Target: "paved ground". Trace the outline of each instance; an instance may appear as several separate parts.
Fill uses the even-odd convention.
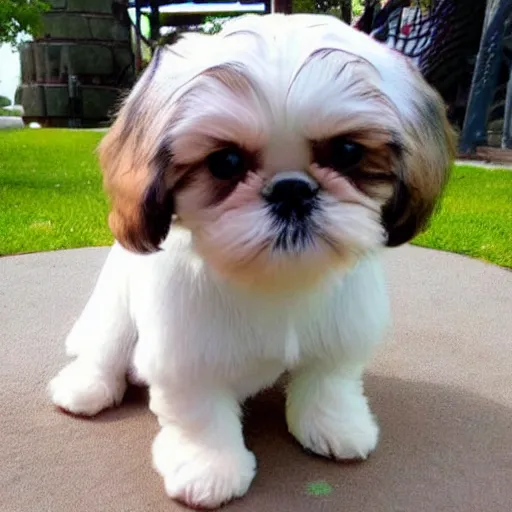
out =
[[[15,128],[23,128],[24,126],[23,120],[19,117],[9,116],[0,116],[0,129]]]
[[[465,165],[472,166],[481,167],[489,169],[507,169],[512,170],[512,164],[502,163],[495,163],[487,162],[479,160],[457,160],[456,163],[460,165]]]
[[[395,322],[394,333],[368,372],[366,387],[371,404],[381,423],[382,437],[377,452],[363,464],[338,464],[307,455],[291,439],[284,424],[282,395],[278,389],[265,394],[248,404],[246,424],[247,443],[259,459],[259,473],[247,497],[226,509],[232,512],[502,512],[510,510],[512,490],[512,272],[460,256],[411,247],[390,251],[386,258]],[[148,412],[144,393],[132,393],[123,406],[89,421],[72,418],[54,410],[44,394],[47,381],[64,363],[63,338],[85,302],[106,254],[106,249],[81,250],[0,258],[0,395],[2,410],[0,417],[0,511],[5,512],[173,512],[184,509],[165,498],[160,479],[150,466],[150,445],[157,428],[156,419]]]

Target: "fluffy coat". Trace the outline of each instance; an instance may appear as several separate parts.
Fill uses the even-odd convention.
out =
[[[453,154],[453,142],[440,98],[403,57],[335,19],[322,16],[244,16],[228,23],[219,36],[189,35],[170,48],[160,50],[123,105],[117,119],[100,148],[100,158],[112,204],[110,224],[116,239],[90,299],[66,341],[68,355],[76,358],[49,383],[53,403],[75,414],[93,415],[122,401],[128,373],[150,387],[150,406],[162,427],[153,444],[153,465],[163,477],[167,495],[193,506],[214,507],[246,493],[256,472],[256,461],[243,440],[240,403],[289,372],[285,412],[290,432],[307,450],[336,459],[365,458],[377,445],[379,429],[363,391],[362,374],[375,346],[381,341],[389,322],[389,309],[379,255],[384,248],[406,242],[425,226],[444,187]],[[285,182],[311,188],[314,204],[303,217],[281,218],[269,205],[269,190]],[[231,160],[245,165],[243,176],[219,177],[212,155],[222,155],[227,147]],[[345,159],[358,150],[361,154],[356,165],[335,168],[337,147]]]

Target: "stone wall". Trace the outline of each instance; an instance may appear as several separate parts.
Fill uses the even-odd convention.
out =
[[[42,37],[23,46],[20,52],[22,84],[17,94],[23,104],[26,122],[36,121],[46,126],[98,126],[108,123],[122,93],[133,85],[135,79],[129,27],[121,23],[112,15],[112,0],[50,0],[51,10],[44,14]]]

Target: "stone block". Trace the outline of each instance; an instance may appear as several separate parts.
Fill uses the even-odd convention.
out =
[[[119,94],[119,90],[115,88],[105,87],[83,86],[81,91],[82,93],[83,117],[90,120],[98,120],[106,118],[113,114],[118,102]]]
[[[65,9],[67,4],[67,0],[46,0],[51,9]]]
[[[113,57],[115,64],[115,68],[120,81],[119,80],[119,85],[129,87],[133,85],[135,79],[134,62],[133,55],[130,48],[113,48]]]
[[[67,12],[88,12],[110,14],[112,13],[111,0],[67,0]]]
[[[69,107],[68,86],[67,85],[44,85],[45,91],[47,117],[65,117],[69,115]]]
[[[129,41],[129,29],[123,26],[113,18],[101,17],[89,17],[89,23],[91,34],[93,39],[120,41]]]
[[[67,76],[72,74],[79,75],[109,75],[115,72],[112,50],[111,47],[99,44],[85,44],[69,42],[63,43],[40,43],[34,46],[34,51],[36,56],[34,68],[38,82],[67,83]],[[26,72],[30,69],[29,65]]]
[[[36,81],[36,71],[33,48],[32,44],[28,43],[23,45],[20,49],[20,55],[21,77],[23,83],[30,83]]]
[[[90,39],[120,41],[129,41],[129,29],[120,24],[115,18],[108,16],[61,12],[46,13],[43,17],[43,34],[49,37],[60,39]]]
[[[46,13],[43,17],[43,34],[47,35],[50,37],[60,39],[89,39],[92,37],[89,25],[89,18],[78,14],[68,14],[65,12],[55,12],[51,13]]]
[[[29,117],[42,117],[46,115],[46,107],[44,89],[41,85],[30,84],[21,86],[21,101],[24,111],[24,116]]]
[[[41,83],[49,81],[54,82],[58,81],[60,69],[60,54],[58,45],[47,43],[40,43],[42,42],[33,45],[33,49],[36,80]]]
[[[33,47],[33,52],[35,68],[36,80],[38,82],[44,82],[46,78],[46,67],[45,44],[35,44]]]
[[[62,69],[61,58],[63,46],[60,44],[51,43],[44,45],[45,63],[45,81],[52,83],[59,82],[65,80],[65,70]]]
[[[66,49],[68,66],[70,70],[70,74],[81,75],[108,75],[114,73],[114,67],[112,51],[108,46],[75,43],[68,45]]]

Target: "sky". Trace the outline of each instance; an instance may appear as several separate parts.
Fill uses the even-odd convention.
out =
[[[0,95],[8,97],[12,102],[14,99],[14,95],[17,87],[20,81],[20,72],[19,55],[17,52],[13,52],[13,48],[9,45],[4,44],[0,46]]]

